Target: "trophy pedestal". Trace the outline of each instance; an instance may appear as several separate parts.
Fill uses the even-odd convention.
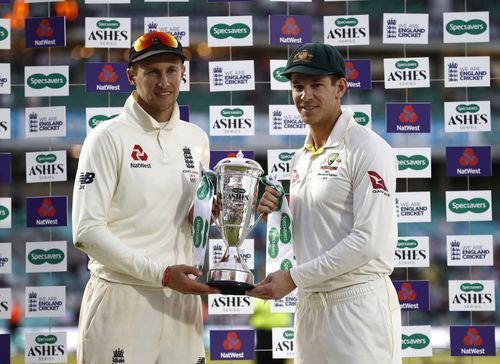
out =
[[[246,290],[254,289],[254,278],[252,273],[244,263],[239,260],[239,256],[237,256],[238,261],[231,259],[222,261],[216,264],[208,273],[207,284],[220,289],[222,294],[231,295],[244,295]],[[227,254],[225,258],[227,259]]]

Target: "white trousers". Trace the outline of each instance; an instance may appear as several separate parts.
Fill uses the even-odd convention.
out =
[[[401,335],[401,313],[396,291],[388,276],[373,281],[345,288],[331,292],[309,293],[299,292],[296,314],[296,324],[295,337],[296,349],[295,364],[402,364]]]
[[[172,363],[199,364],[205,363],[205,353],[203,339],[203,327],[201,301],[199,296],[181,294],[169,289],[153,288],[114,283],[92,277],[87,284],[82,301],[79,324],[77,358],[77,364],[100,364],[111,363],[134,364],[157,364]]]

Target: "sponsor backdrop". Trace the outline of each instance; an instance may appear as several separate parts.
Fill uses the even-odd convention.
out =
[[[64,363],[75,346],[74,333],[83,286],[87,280],[86,257],[72,247],[70,219],[72,185],[77,178],[83,188],[96,177],[90,174],[75,176],[79,147],[91,129],[119,114],[131,87],[125,76],[127,52],[134,38],[147,31],[169,31],[182,42],[188,55],[186,79],[179,100],[183,119],[200,125],[210,136],[212,148],[211,166],[241,149],[247,157],[257,159],[268,173],[276,172],[286,190],[293,175],[289,162],[309,131],[291,102],[289,82],[280,74],[293,47],[315,40],[337,46],[346,59],[346,71],[349,88],[341,106],[353,109],[356,122],[381,134],[393,146],[398,165],[396,202],[399,230],[393,278],[403,313],[403,352],[405,357],[431,357],[435,347],[448,348],[450,356],[495,356],[499,319],[499,250],[498,187],[500,183],[493,167],[499,164],[498,136],[498,81],[500,70],[498,7],[495,0],[421,2],[417,1],[333,0],[170,0],[91,0],[79,1],[1,0],[0,11],[0,363],[8,363],[11,352],[24,355],[26,363]],[[247,318],[254,312],[252,297],[212,295],[203,299],[207,309],[206,351],[212,360],[254,360],[255,336]],[[276,254],[276,246],[268,243],[262,222],[242,245],[241,256],[260,280],[270,270],[291,267],[290,250]],[[294,358],[294,328],[273,328],[270,348],[275,358]],[[225,245],[213,228],[207,258],[209,267],[220,259]],[[295,312],[296,297],[294,292],[272,304],[272,312]],[[147,151],[133,150],[130,157],[139,162],[147,161]],[[116,350],[112,362],[123,362],[124,353]]]

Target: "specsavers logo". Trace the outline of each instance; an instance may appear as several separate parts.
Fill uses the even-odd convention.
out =
[[[482,213],[487,211],[490,207],[490,203],[486,200],[482,198],[473,198],[469,200],[462,198],[458,198],[451,201],[448,206],[451,211],[458,214],[462,214],[467,212],[478,213]]]
[[[429,346],[430,342],[430,341],[429,337],[423,334],[417,333],[408,336],[403,334],[402,337],[402,348],[403,350],[408,348],[417,349],[423,349]]]
[[[64,252],[62,250],[53,248],[55,249],[50,249],[46,251],[42,249],[36,249],[29,253],[28,258],[29,262],[35,265],[41,265],[46,263],[51,265],[58,264],[64,260],[65,256]]]
[[[91,129],[95,128],[98,125],[102,122],[105,121],[109,120],[118,116],[118,114],[113,114],[115,115],[106,116],[108,115],[95,115],[91,117],[88,121],[88,124]]]
[[[229,37],[240,39],[247,37],[250,33],[250,27],[245,24],[241,23],[237,23],[230,25],[221,23],[215,25],[210,28],[210,33],[214,38],[221,39],[231,38]]]
[[[59,73],[53,73],[46,75],[41,73],[37,73],[30,76],[27,81],[28,86],[34,89],[41,89],[47,87],[53,89],[57,89],[61,88],[67,84],[67,80],[65,76]]]
[[[401,155],[397,155],[398,166],[399,170],[404,170],[408,169],[417,170],[422,170],[428,167],[430,163],[428,158],[422,155],[414,155],[407,157],[409,156]]]
[[[449,34],[457,36],[458,35],[468,34],[473,35],[478,35],[484,33],[488,29],[487,24],[483,21],[479,19],[473,19],[466,21],[460,19],[456,19],[451,21],[446,24],[446,30]]]

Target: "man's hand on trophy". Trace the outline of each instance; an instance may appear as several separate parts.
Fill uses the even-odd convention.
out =
[[[210,224],[213,224],[218,219],[221,209],[222,205],[221,194],[219,193],[217,193],[213,200],[211,214],[211,219]]]
[[[264,299],[280,299],[288,294],[294,290],[296,286],[290,274],[290,270],[280,270],[270,274],[262,281],[256,284],[254,289],[245,292],[247,295]]]
[[[201,276],[203,273],[195,267],[182,264],[180,265],[175,265],[167,267],[164,273],[163,282],[163,286],[168,287],[181,293],[186,294],[193,294],[197,295],[214,294],[220,293],[220,290],[203,283],[201,283],[196,280],[189,278],[189,275],[193,275],[197,277]]]
[[[280,197],[280,192],[274,188],[270,186],[266,186],[265,191],[262,196],[259,202],[258,208],[258,212],[261,214],[264,221],[267,221],[267,215],[275,211],[278,205]]]

